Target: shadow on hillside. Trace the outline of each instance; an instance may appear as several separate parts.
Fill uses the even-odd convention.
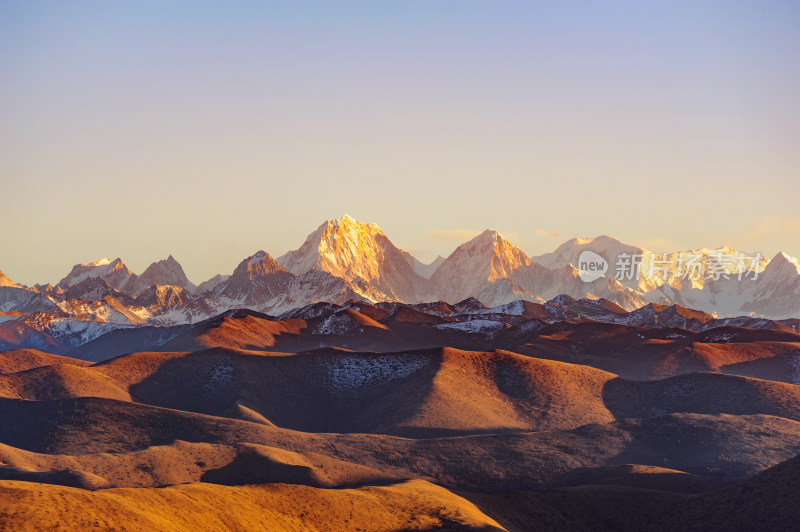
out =
[[[382,434],[397,433],[397,427],[417,413],[431,392],[433,380],[441,365],[441,354],[437,352],[386,354],[329,350],[286,356],[247,354],[218,347],[170,359],[129,389],[135,400],[145,404],[210,415],[226,417],[237,411],[236,403],[243,404],[276,426],[306,432],[371,433]]]

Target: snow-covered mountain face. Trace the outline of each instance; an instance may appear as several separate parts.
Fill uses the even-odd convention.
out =
[[[139,281],[146,286],[159,285],[170,285],[180,287],[192,293],[197,287],[190,282],[179,262],[169,255],[167,259],[152,263],[139,277]]]
[[[436,270],[431,277],[428,289],[433,297],[427,299],[440,299],[450,302],[460,301],[472,296],[476,296],[487,304],[501,304],[507,293],[516,295],[515,299],[535,296],[522,287],[516,285],[513,280],[515,273],[521,268],[531,267],[531,261],[523,251],[517,248],[495,231],[487,230],[458,247]],[[493,284],[500,280],[499,286]]]
[[[658,253],[625,244],[612,237],[603,236],[595,238],[569,240],[552,253],[534,258],[549,267],[570,264],[580,268],[582,253],[589,252],[597,254],[608,262],[609,270],[601,279],[615,280],[602,293],[592,286],[590,293],[597,296],[607,297],[621,304],[629,310],[647,303],[678,304],[723,316],[757,314],[775,318],[797,315],[800,311],[800,304],[792,289],[788,289],[796,275],[794,267],[768,268],[769,263],[791,263],[791,259],[781,253],[771,261],[759,255],[747,255],[728,247],[709,249],[704,248],[678,252]],[[567,287],[556,283],[561,292],[571,294]],[[783,283],[789,283],[781,290],[774,287]]]
[[[784,316],[799,317],[800,311],[800,260],[779,252],[766,266],[757,280],[746,282],[744,287],[737,287],[744,298],[740,308],[743,312],[767,316]],[[728,285],[736,281],[720,279]],[[721,286],[718,291],[722,292],[723,288]],[[728,292],[734,291],[729,288]]]
[[[299,275],[295,275],[285,269],[263,250],[241,262],[227,280],[218,284],[209,297],[216,305],[216,309],[231,309],[244,307],[267,313],[281,313],[317,301],[329,301],[339,303],[359,296],[346,281],[327,272],[313,269]]]
[[[119,259],[77,265],[56,285],[20,286],[0,273],[0,327],[23,329],[42,341],[36,327],[54,331],[86,331],[86,322],[128,327],[144,324],[176,325],[201,321],[225,311],[244,308],[271,315],[284,314],[298,308],[323,302],[340,305],[352,300],[385,305],[392,301],[413,304],[427,302],[424,307],[435,314],[441,309],[463,312],[520,304],[545,305],[547,315],[571,319],[587,318],[639,326],[666,325],[697,330],[720,323],[723,319],[736,326],[760,328],[771,319],[800,318],[800,261],[781,252],[770,260],[743,255],[727,247],[663,254],[628,245],[608,236],[569,240],[548,254],[532,259],[495,231],[488,230],[458,247],[451,255],[426,265],[395,246],[376,224],[363,224],[347,216],[326,222],[309,235],[301,247],[275,260],[263,250],[243,260],[230,275],[217,275],[195,288],[173,256],[152,264],[138,277]],[[585,251],[608,262],[603,274],[586,279]],[[638,265],[638,270],[621,274],[620,267],[627,259]],[[636,311],[619,317],[618,310]]]
[[[18,287],[20,286],[15,283],[7,276],[1,271],[0,272],[0,287]]]
[[[128,304],[132,303],[133,299],[125,293],[121,292],[110,285],[100,277],[89,277],[68,287],[65,291],[63,295],[66,300],[96,301],[105,299],[107,297],[112,297]]]
[[[692,250],[666,253],[656,252],[625,244],[613,237],[603,235],[595,238],[575,238],[567,241],[553,252],[533,258],[534,261],[552,270],[570,264],[579,269],[582,254],[588,251],[598,254],[609,263],[609,270],[606,276],[614,278],[623,284],[643,294],[665,287],[677,290],[701,289],[706,285],[707,273],[717,270],[721,273],[736,274],[738,270],[762,272],[768,261],[764,258],[744,255],[728,247],[709,249],[704,248]]]
[[[363,297],[373,300],[389,300],[416,301],[417,294],[425,279],[418,274],[414,258],[408,253],[394,246],[382,230],[376,224],[363,224],[346,215],[340,219],[325,222],[315,231],[309,235],[301,247],[280,257],[277,261],[295,275],[302,275],[312,270],[327,272],[348,282]]]
[[[91,278],[99,278],[117,290],[133,296],[145,287],[139,281],[138,277],[118,258],[112,261],[106,258],[103,258],[95,262],[75,265],[69,274],[60,281],[57,286],[65,290],[74,285]]]
[[[236,268],[229,278],[215,288],[214,295],[225,304],[232,305],[257,305],[276,297],[283,293],[291,280],[293,275],[280,266],[270,255],[263,251],[259,252],[243,260]]]
[[[181,265],[171,255],[166,259],[152,263],[139,277],[134,273],[118,258],[112,261],[106,258],[91,263],[75,265],[69,274],[57,284],[56,289],[66,291],[71,287],[89,279],[100,279],[113,288],[131,297],[135,297],[143,290],[152,285],[167,285],[178,286],[190,291],[194,291],[195,285],[188,280]]]
[[[189,291],[179,286],[167,285],[152,285],[138,294],[135,300],[135,304],[145,307],[152,307],[152,306],[169,308],[180,307],[193,303],[197,298],[193,297]]]

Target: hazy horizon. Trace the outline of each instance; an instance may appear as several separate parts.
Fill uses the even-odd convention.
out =
[[[0,270],[19,283],[58,282],[74,264],[119,257],[138,274],[152,262],[174,254],[194,283],[231,271],[241,259],[262,248],[275,257],[297,247],[321,222],[349,214],[360,221],[377,223],[397,245],[428,263],[487,227],[498,231],[531,256],[547,253],[571,237],[606,235],[659,252],[726,246],[771,257],[779,250],[800,257],[800,150],[800,25],[800,4],[746,2],[557,4],[452,2],[238,3],[224,6],[208,2],[52,3],[33,1],[0,3],[0,261]]]

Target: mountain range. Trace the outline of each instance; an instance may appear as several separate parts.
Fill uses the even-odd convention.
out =
[[[800,260],[780,252],[770,259],[743,255],[728,247],[662,254],[625,244],[610,236],[568,240],[551,253],[531,258],[496,231],[487,230],[455,249],[451,254],[426,265],[394,244],[376,224],[363,224],[346,215],[340,219],[327,221],[310,234],[299,248],[276,258],[261,250],[242,260],[232,273],[218,275],[196,285],[188,279],[180,263],[171,256],[154,263],[137,276],[119,257],[76,265],[55,285],[22,286],[0,273],[0,338],[7,342],[34,337],[45,330],[50,337],[69,336],[72,348],[116,328],[146,325],[171,326],[201,321],[229,310],[243,308],[277,316],[315,302],[343,304],[349,301],[418,303],[440,301],[452,305],[472,298],[491,308],[521,300],[542,304],[562,295],[578,300],[603,299],[629,313],[653,305],[687,307],[719,317],[744,317],[777,319],[800,318]],[[581,257],[588,251],[608,262],[603,274],[587,280]],[[621,274],[614,267],[633,256],[638,263],[638,276]],[[689,271],[689,262],[707,271],[696,270]],[[750,269],[743,276],[743,260]]]
[[[427,265],[393,244],[380,227],[346,217],[323,223],[299,248],[276,258],[261,250],[241,260],[234,270],[194,285],[172,255],[135,274],[120,258],[76,265],[57,285],[23,286],[0,274],[0,529],[97,528],[144,530],[224,529],[329,530],[792,530],[799,520],[796,502],[800,450],[800,265],[782,252],[769,260],[722,248],[659,255],[606,236],[568,241],[551,253],[533,258],[490,229]],[[639,264],[639,277],[613,270],[633,257]],[[710,273],[697,277],[686,274],[689,263]]]

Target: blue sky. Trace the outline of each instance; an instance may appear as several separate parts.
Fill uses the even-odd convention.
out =
[[[121,256],[136,272],[172,252],[195,282],[232,269],[241,259],[261,248],[276,256],[295,247],[324,220],[347,213],[364,222],[377,222],[396,244],[427,260],[450,252],[462,240],[485,228],[497,229],[532,256],[549,251],[569,237],[606,234],[659,251],[728,245],[748,251],[800,253],[800,98],[800,4],[792,2],[66,2],[5,1],[0,10],[0,269],[18,282],[58,281],[74,263]]]

